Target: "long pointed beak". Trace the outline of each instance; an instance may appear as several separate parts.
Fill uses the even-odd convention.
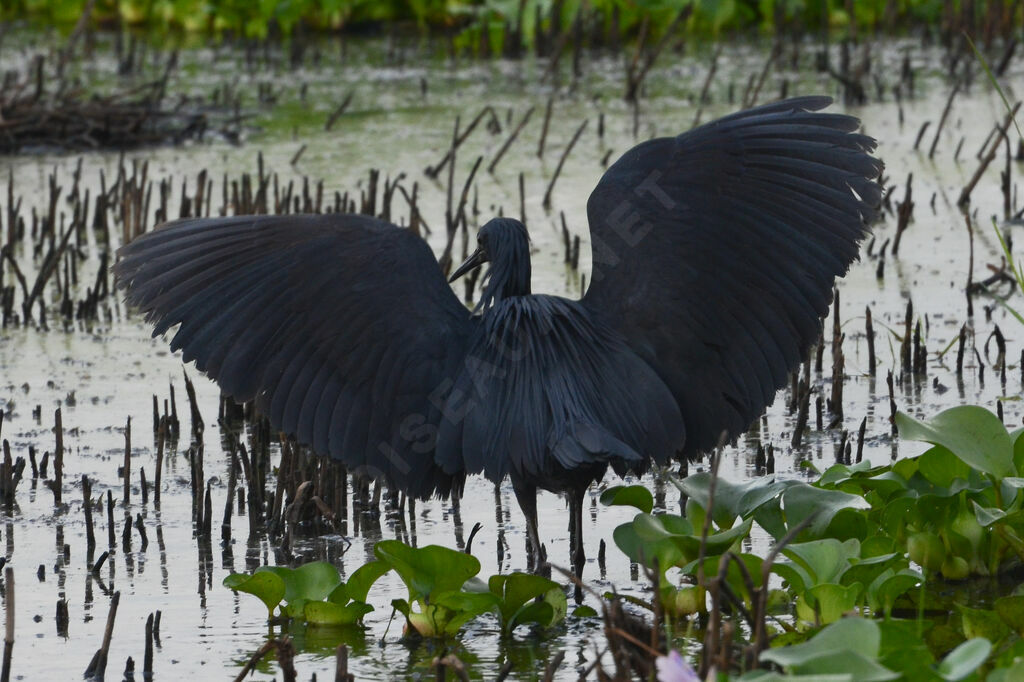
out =
[[[453,282],[469,272],[479,267],[488,260],[486,254],[482,248],[478,248],[474,253],[469,256],[464,263],[459,266],[452,274],[449,279],[449,282]]]

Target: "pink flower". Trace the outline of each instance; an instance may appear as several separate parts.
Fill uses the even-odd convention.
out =
[[[698,675],[694,670],[683,658],[678,651],[673,649],[667,656],[660,656],[656,659],[657,677],[658,682],[700,682]]]

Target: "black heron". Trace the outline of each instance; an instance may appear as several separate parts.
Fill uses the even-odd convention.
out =
[[[252,400],[274,427],[330,456],[416,496],[459,494],[465,474],[482,472],[495,483],[509,476],[526,518],[532,554],[540,556],[535,495],[538,488],[568,493],[573,560],[578,573],[583,563],[581,520],[584,490],[611,466],[620,473],[699,454],[740,433],[760,415],[818,337],[836,278],[847,271],[880,201],[875,141],[860,133],[856,117],[820,112],[832,102],[828,97],[801,97],[735,113],[679,135],[640,143],[607,169],[587,203],[594,266],[589,288],[580,300],[531,293],[529,241],[525,227],[515,219],[495,218],[480,228],[477,251],[452,275],[452,279],[489,262],[478,310],[471,312],[457,299],[426,242],[409,231],[367,216],[331,214],[189,219],[168,223],[122,247],[114,271],[129,303],[146,312],[158,335],[181,324],[170,343],[239,402]]]

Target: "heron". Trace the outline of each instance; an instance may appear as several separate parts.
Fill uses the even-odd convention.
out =
[[[122,247],[113,273],[129,304],[145,312],[156,337],[179,325],[170,343],[238,402],[252,401],[274,428],[347,466],[420,498],[460,494],[466,475],[481,473],[496,484],[508,478],[526,519],[529,555],[543,557],[535,503],[538,488],[566,494],[570,509],[570,559],[579,574],[583,566],[582,510],[587,487],[611,468],[620,475],[698,455],[741,433],[760,416],[818,338],[836,280],[853,262],[879,206],[881,162],[872,155],[876,145],[852,115],[825,112],[831,97],[810,96],[782,100],[731,114],[673,137],[650,139],[629,150],[605,171],[586,203],[593,263],[589,286],[579,300],[531,292],[530,237],[521,221],[498,217],[479,228],[476,249],[451,275],[451,281],[487,264],[478,304],[471,310],[456,296],[427,243],[411,231],[369,216],[339,214],[242,216],[184,219],[164,224]]]

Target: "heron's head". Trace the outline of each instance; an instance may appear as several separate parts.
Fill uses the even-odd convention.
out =
[[[479,306],[484,308],[503,298],[530,294],[531,269],[529,247],[529,237],[525,226],[520,221],[509,218],[496,218],[487,222],[479,231],[477,237],[477,248],[451,276],[449,281],[453,281],[489,262],[491,266],[485,276],[483,293]]]

